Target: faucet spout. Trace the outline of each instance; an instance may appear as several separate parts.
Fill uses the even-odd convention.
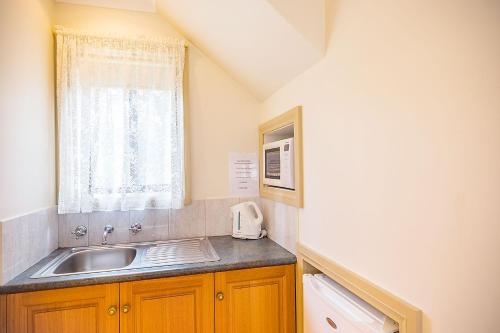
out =
[[[108,224],[104,227],[104,231],[103,236],[102,245],[107,245],[108,241],[107,240],[108,234],[112,233],[114,231],[114,227]]]

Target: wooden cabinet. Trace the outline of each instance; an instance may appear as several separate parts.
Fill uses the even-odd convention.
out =
[[[294,265],[286,265],[233,271],[129,282],[14,294],[7,296],[7,333],[184,333],[295,333],[295,298]],[[0,312],[5,306],[5,298],[0,298]],[[0,333],[4,332],[0,324]]]
[[[7,312],[7,296],[5,295],[0,295],[0,333],[6,333],[7,331],[7,320],[6,316]]]
[[[108,284],[85,287],[81,287],[7,295],[7,332],[17,333],[119,333],[119,315],[118,310],[119,284]]]
[[[216,325],[216,333],[295,333],[295,282],[294,265],[288,265],[215,273],[215,285],[216,299],[215,303]]]
[[[120,300],[121,306],[120,333],[208,333],[214,331],[214,312],[213,308],[214,296],[214,281],[213,274],[204,274],[124,283],[120,284]]]

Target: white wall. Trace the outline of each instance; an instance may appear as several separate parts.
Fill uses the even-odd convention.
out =
[[[0,63],[1,67],[0,86],[0,221],[56,204],[54,78],[54,63],[52,25],[57,24],[85,31],[126,35],[165,36],[183,37],[163,17],[157,14],[72,5],[54,4],[49,0],[9,0],[0,2]],[[192,165],[192,199],[228,197],[228,152],[256,152],[258,143],[257,130],[259,105],[256,99],[192,44],[189,49],[190,76],[189,93],[190,102]]]
[[[303,243],[421,308],[424,313],[424,333],[498,332],[497,313],[500,306],[500,105],[500,1],[461,1],[362,1],[340,0],[328,11],[332,16],[328,50],[324,60],[291,82],[266,101],[262,108],[261,120],[265,120],[299,104],[304,106],[304,151],[305,207],[300,212],[299,240]]]
[[[257,149],[258,101],[252,96],[192,44],[189,48],[189,88],[191,132],[192,190],[193,200],[229,196],[228,183],[228,152],[255,152]],[[124,35],[167,36],[183,37],[159,14],[143,13],[85,6],[63,5],[59,4],[54,7],[54,23],[83,31]]]
[[[55,150],[54,117],[53,40],[50,29],[50,0],[1,0],[0,5],[0,220],[55,205]]]

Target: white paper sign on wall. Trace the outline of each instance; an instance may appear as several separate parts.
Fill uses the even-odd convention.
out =
[[[229,153],[229,182],[231,195],[237,197],[254,197],[259,196],[259,188],[258,183],[259,171],[257,153]]]

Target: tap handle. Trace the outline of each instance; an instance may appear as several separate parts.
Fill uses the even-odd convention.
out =
[[[134,235],[140,232],[141,230],[142,232],[142,226],[141,224],[136,222],[137,223],[132,224],[129,228],[129,232],[130,230]]]
[[[87,233],[87,227],[83,225],[80,225],[76,227],[74,231],[71,232],[71,234],[76,238],[74,239],[78,239],[81,237],[85,236]]]

